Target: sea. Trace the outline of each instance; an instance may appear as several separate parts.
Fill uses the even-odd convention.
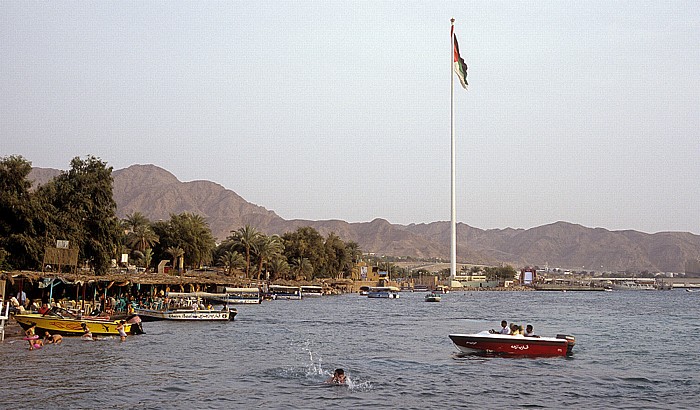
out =
[[[206,323],[144,322],[145,335],[130,336],[124,343],[113,337],[93,342],[67,337],[62,345],[29,351],[24,341],[15,339],[0,343],[2,389],[0,408],[143,409],[315,409],[319,408],[462,409],[534,408],[539,409],[700,409],[700,292],[670,291],[564,292],[454,292],[444,295],[440,303],[424,303],[425,293],[400,293],[400,299],[372,299],[356,294],[310,298],[299,301],[267,301],[259,305],[237,305],[238,314],[233,322]],[[500,320],[533,325],[539,335],[571,334],[577,339],[572,357],[538,358],[489,357],[460,354],[447,336],[452,333],[472,333],[499,327]],[[325,384],[335,368],[343,368],[349,381],[345,387]]]

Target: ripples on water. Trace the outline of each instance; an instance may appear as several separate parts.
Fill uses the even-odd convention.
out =
[[[62,346],[48,346],[38,351],[27,351],[24,341],[12,340],[0,344],[1,366],[7,392],[0,397],[0,408],[44,407],[49,408],[318,408],[328,406],[347,408],[371,407],[421,409],[428,407],[469,408],[695,408],[700,388],[700,369],[697,338],[700,294],[677,291],[660,292],[471,292],[445,294],[441,303],[424,303],[422,293],[403,293],[397,300],[374,300],[352,295],[293,301],[275,301],[256,306],[240,306],[235,323],[145,323],[146,335],[129,337],[123,344],[116,337],[92,343],[66,337]],[[469,333],[497,327],[501,319],[534,324],[539,335],[572,334],[578,339],[572,358],[512,358],[460,355],[446,336],[450,333]],[[323,384],[337,366],[346,369],[348,387]]]

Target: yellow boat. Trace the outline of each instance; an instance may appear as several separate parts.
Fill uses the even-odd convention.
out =
[[[26,330],[34,324],[36,325],[36,334],[43,335],[46,330],[51,334],[59,334],[69,336],[80,336],[85,333],[81,324],[85,324],[93,335],[119,335],[117,328],[119,324],[120,320],[113,320],[94,318],[81,318],[63,317],[62,315],[50,314],[44,315],[33,313],[31,314],[17,314],[13,317],[21,327]],[[127,334],[138,334],[143,333],[140,323],[126,323],[124,329]]]

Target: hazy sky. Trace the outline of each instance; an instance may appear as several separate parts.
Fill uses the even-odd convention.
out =
[[[20,153],[37,167],[68,168],[72,157],[94,154],[116,169],[151,163],[167,169],[183,181],[212,180],[287,219],[369,221],[378,217],[401,225],[450,219],[450,18],[456,18],[455,29],[468,70],[469,91],[455,87],[457,150],[457,220],[478,228],[526,228],[561,221],[615,230],[700,232],[700,3],[676,1],[389,2],[320,1],[182,1],[46,2],[0,1],[0,157]]]

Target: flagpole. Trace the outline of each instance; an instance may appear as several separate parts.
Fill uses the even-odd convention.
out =
[[[455,161],[455,139],[454,100],[454,71],[453,69],[455,56],[454,55],[454,17],[451,20],[451,34],[450,43],[451,57],[450,61],[451,83],[450,90],[451,104],[451,243],[450,266],[451,281],[455,279],[456,273],[456,191],[455,186],[456,182]]]

